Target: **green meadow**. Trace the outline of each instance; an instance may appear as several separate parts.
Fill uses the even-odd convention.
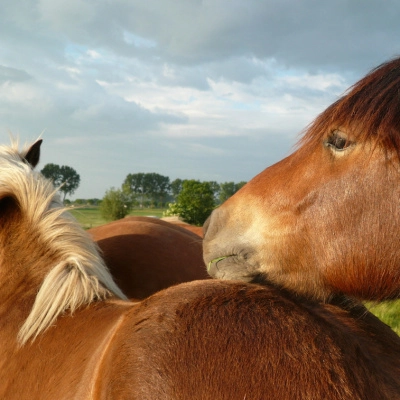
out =
[[[79,207],[75,206],[75,207],[70,208],[70,211],[81,225],[85,229],[89,229],[97,226],[102,225],[110,221],[105,220],[101,215],[100,211],[98,207],[87,207],[89,206]],[[156,217],[160,218],[165,210],[166,209],[148,208],[149,209],[143,208],[145,209],[135,209],[130,212],[129,215],[134,216],[145,216]]]
[[[372,313],[376,315],[380,319],[388,325],[400,336],[400,300],[393,301],[388,301],[380,303],[372,303],[368,302],[366,305]]]
[[[400,336],[400,300],[394,301],[379,303],[366,303],[366,304],[370,311],[393,329]],[[81,225],[86,229],[87,229],[104,224],[108,222],[101,215],[98,207],[76,207],[71,208],[71,212]],[[140,209],[132,210],[129,215],[136,216],[141,216],[162,217],[163,211],[166,211],[162,209],[148,208],[150,209]]]

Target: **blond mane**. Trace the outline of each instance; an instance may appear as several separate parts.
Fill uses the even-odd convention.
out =
[[[99,253],[97,246],[89,236],[63,206],[58,194],[52,183],[37,172],[24,160],[28,149],[18,152],[18,143],[14,140],[10,147],[0,145],[0,199],[8,196],[13,198],[17,202],[22,216],[36,234],[38,239],[49,247],[59,261],[54,265],[46,266],[48,272],[37,294],[31,311],[19,332],[18,339],[21,344],[34,339],[53,324],[57,318],[67,310],[72,313],[79,307],[114,295],[123,299],[127,299],[114,281]]]

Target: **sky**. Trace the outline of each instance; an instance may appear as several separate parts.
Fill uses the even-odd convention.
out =
[[[102,198],[107,189],[120,187],[128,173],[155,172],[172,179],[197,179],[201,181],[234,182],[247,181],[267,167],[291,153],[301,133],[314,118],[371,69],[389,59],[400,55],[400,2],[396,0],[202,0],[0,0],[0,143],[10,143],[10,134],[19,137],[22,143],[35,141],[40,134],[43,138],[42,155],[39,170],[49,163],[72,166],[81,177],[80,187],[70,198]]]

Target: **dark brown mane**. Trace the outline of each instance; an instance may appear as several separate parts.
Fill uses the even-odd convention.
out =
[[[400,159],[400,57],[382,64],[374,69],[350,88],[346,94],[321,113],[309,127],[301,143],[321,143],[321,134],[327,135],[337,128],[344,128],[356,138],[363,142],[368,140],[380,145],[388,151],[394,151]]]

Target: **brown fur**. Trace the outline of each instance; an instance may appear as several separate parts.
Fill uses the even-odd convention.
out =
[[[197,226],[189,224],[185,222],[181,219],[178,217],[163,217],[162,220],[181,227],[186,229],[192,232],[201,237],[203,237],[203,229],[201,226]]]
[[[383,64],[357,83],[341,98],[320,115],[307,131],[297,150],[290,156],[263,171],[214,212],[205,226],[204,257],[212,276],[227,279],[240,279],[248,281],[264,279],[311,298],[326,300],[336,293],[343,293],[363,299],[381,300],[400,297],[400,168],[399,164],[400,140],[400,58]],[[351,144],[341,151],[332,146],[332,139],[337,133]]]
[[[176,284],[199,279],[209,279],[202,256],[202,244],[199,236],[175,224],[149,217],[126,217],[126,218],[91,229],[88,232],[97,243],[102,251],[103,257],[113,277],[126,296],[132,299],[142,299],[160,290]]]
[[[1,308],[3,325],[1,331],[0,398],[5,399],[129,399],[151,400],[156,399],[184,400],[189,399],[215,400],[270,399],[304,400],[311,399],[337,400],[346,399],[359,400],[400,399],[399,366],[400,347],[398,337],[387,327],[360,306],[346,310],[334,305],[310,304],[274,288],[239,283],[210,280],[182,284],[158,293],[138,304],[109,300],[95,303],[70,315],[61,316],[55,324],[33,342],[18,349],[15,340],[17,326],[16,321],[24,317],[24,311],[32,296],[22,295],[13,307]]]
[[[16,148],[0,147],[0,398],[6,400],[100,399],[237,400],[249,399],[308,400],[318,399],[335,400],[386,400],[400,399],[400,339],[386,326],[360,305],[340,296],[332,298],[330,304],[318,304],[271,285],[261,286],[237,282],[206,280],[181,284],[161,291],[138,303],[128,302],[113,281],[92,240],[61,206],[52,186],[28,165],[30,151],[18,152]],[[33,159],[38,159],[38,149],[36,145]]]

